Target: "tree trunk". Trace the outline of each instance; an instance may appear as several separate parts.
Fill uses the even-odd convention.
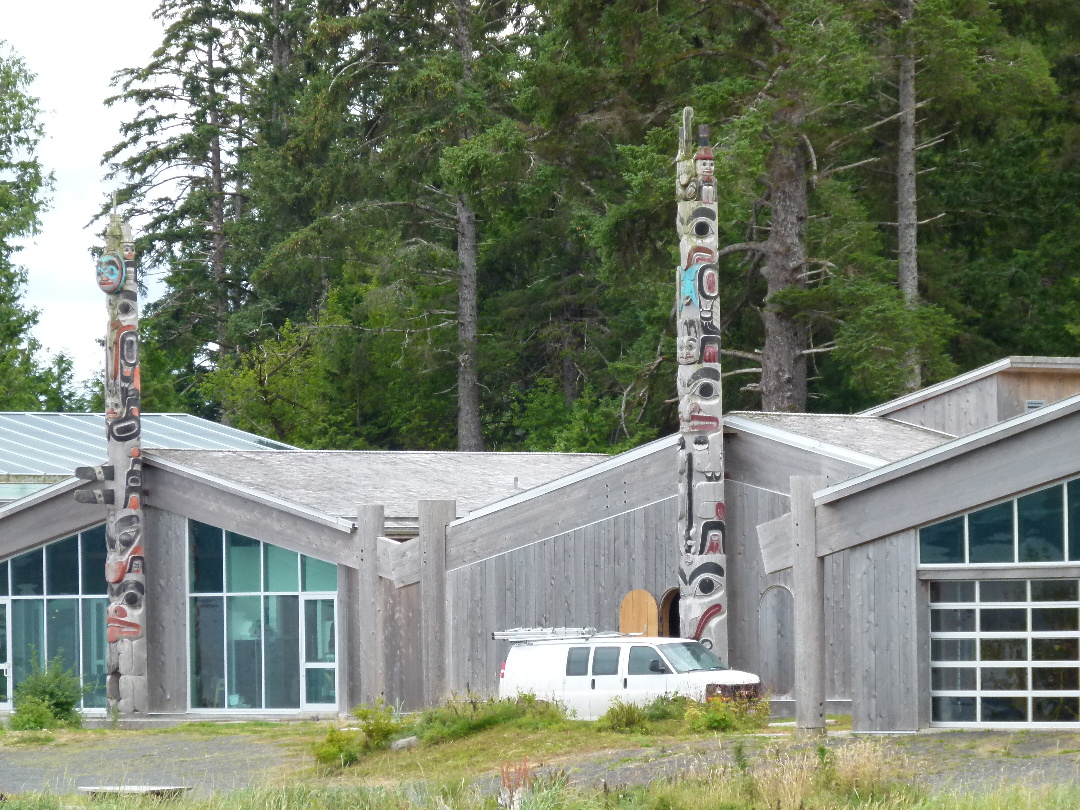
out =
[[[478,314],[477,269],[477,240],[475,214],[462,196],[458,195],[456,199],[457,248],[458,262],[458,325],[459,347],[458,392],[458,449],[462,451],[480,451],[484,449],[480,414],[477,351]]]
[[[219,354],[225,351],[227,319],[229,314],[226,257],[225,214],[226,191],[222,150],[222,125],[216,84],[211,77],[207,86],[210,102],[208,117],[211,130],[209,153],[211,195],[210,206],[210,229],[211,241],[209,258],[213,289],[211,293],[215,312],[215,336],[219,349]],[[212,77],[215,71],[214,46],[207,45],[207,74]]]
[[[484,451],[480,410],[477,347],[478,323],[477,249],[476,216],[463,195],[459,193],[456,198],[456,217],[458,272],[458,323],[459,345],[458,394],[458,449],[462,451]],[[467,84],[472,78],[472,46],[469,23],[470,9],[468,0],[457,0],[455,37],[463,66],[463,79]],[[471,132],[466,129],[463,137],[470,138]]]
[[[766,334],[763,348],[761,390],[763,411],[805,411],[807,396],[806,354],[808,332],[806,326],[772,300],[774,295],[790,288],[806,286],[805,226],[808,214],[806,155],[795,133],[802,122],[802,111],[797,105],[784,112],[781,130],[769,159],[768,176],[771,211],[770,234],[761,270],[767,284],[767,295],[762,314]]]
[[[917,232],[918,225],[916,180],[916,132],[915,50],[913,38],[909,32],[905,32],[898,67],[898,88],[900,110],[897,160],[898,256],[899,287],[909,307],[917,307],[918,297]],[[921,386],[921,371],[917,355],[911,350],[905,359],[908,370],[907,390],[912,391]],[[916,0],[900,0],[899,9],[904,26],[909,26],[914,14]]]

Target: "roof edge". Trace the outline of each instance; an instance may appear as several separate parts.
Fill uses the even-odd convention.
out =
[[[349,533],[356,529],[353,520],[323,513],[242,485],[202,472],[155,455],[154,450],[146,450],[143,456],[151,465],[189,479],[204,482],[224,491],[257,501],[273,508]]]
[[[45,501],[62,494],[73,491],[83,484],[90,483],[73,477],[68,477],[64,480],[0,507],[0,521],[9,516],[33,507]]]
[[[974,369],[946,380],[862,411],[857,415],[882,416],[932,398],[938,395],[1007,370],[1035,370],[1068,369],[1080,371],[1080,358],[1075,357],[1033,356],[1010,356]]]
[[[827,504],[951,459],[1001,440],[1080,411],[1080,394],[1013,418],[923,452],[849,479],[813,493],[815,505]]]
[[[724,426],[733,428],[737,430],[821,455],[872,469],[880,468],[888,463],[885,459],[829,443],[818,439],[814,439],[770,425],[763,425],[749,418],[730,414],[724,416]]]
[[[448,525],[453,526],[497,512],[542,496],[608,471],[628,461],[633,461],[666,449],[676,443],[679,433],[661,438],[613,456],[606,456],[606,460],[586,468],[494,502],[471,512]],[[602,454],[570,454],[574,455],[604,455]]]

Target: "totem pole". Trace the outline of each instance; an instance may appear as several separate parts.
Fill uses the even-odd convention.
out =
[[[131,228],[114,213],[110,218],[105,250],[97,263],[97,284],[107,295],[108,329],[106,344],[105,402],[108,464],[76,469],[76,477],[102,483],[100,487],[75,491],[77,501],[103,504],[107,507],[106,528],[107,554],[105,572],[108,588],[107,625],[107,693],[109,709],[124,714],[147,712],[144,553],[143,549],[141,428],[137,282]]]
[[[677,163],[678,230],[680,239],[680,266],[676,272],[677,294],[676,301],[679,416],[680,420],[678,540],[680,544],[680,627],[682,637],[698,639],[727,663],[727,639],[725,522],[719,314],[716,309],[718,293],[716,187],[713,173],[714,163],[707,126],[700,127],[697,148],[692,141],[693,109],[684,108]]]

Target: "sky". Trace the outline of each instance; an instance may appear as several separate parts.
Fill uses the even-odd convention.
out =
[[[0,35],[37,77],[29,91],[38,98],[46,137],[37,151],[44,167],[56,176],[50,207],[41,217],[41,233],[25,241],[15,260],[27,270],[28,280],[23,305],[39,310],[39,322],[33,333],[50,355],[63,351],[73,358],[76,379],[85,380],[97,375],[104,365],[104,350],[97,342],[106,333],[105,296],[96,286],[90,248],[99,244],[98,227],[85,227],[113,189],[104,182],[101,155],[119,141],[119,122],[133,114],[133,108],[104,107],[103,100],[113,93],[109,81],[115,70],[144,64],[162,39],[162,25],[151,17],[158,0],[37,0],[0,0]]]

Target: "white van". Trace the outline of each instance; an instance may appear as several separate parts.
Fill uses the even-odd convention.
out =
[[[760,678],[750,673],[726,668],[712,652],[696,641],[678,638],[633,636],[572,630],[559,634],[557,630],[518,630],[492,634],[496,637],[514,642],[502,667],[499,689],[499,698],[510,698],[528,692],[541,699],[557,701],[581,719],[596,719],[605,714],[614,699],[643,706],[659,696],[677,694],[699,701],[718,694],[743,693],[756,696],[760,694]]]

